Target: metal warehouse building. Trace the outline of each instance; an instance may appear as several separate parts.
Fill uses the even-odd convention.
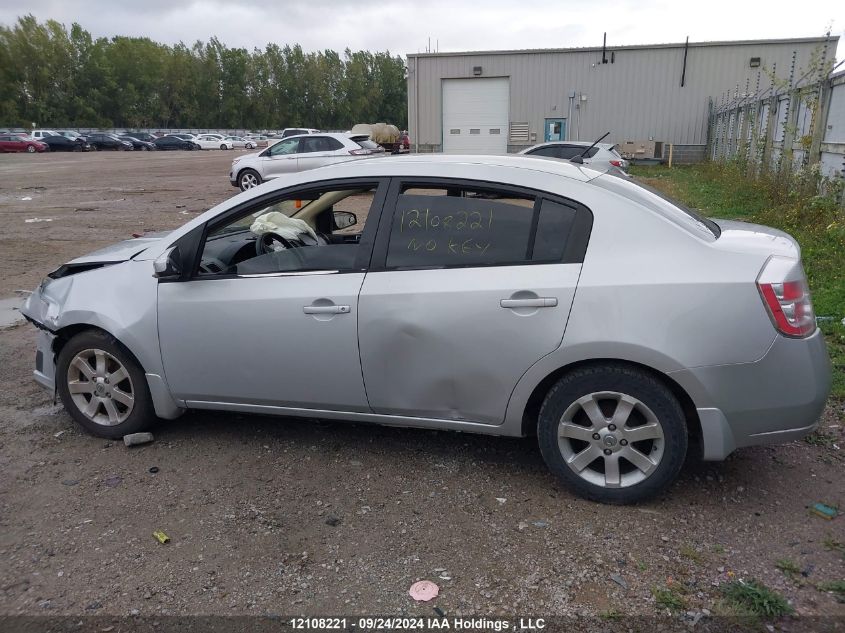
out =
[[[817,38],[669,44],[587,48],[408,54],[409,131],[417,151],[455,153],[506,153],[549,140],[594,140],[609,130],[608,142],[651,140],[674,144],[675,160],[692,161],[704,159],[710,99],[718,100],[720,95],[769,88],[773,69],[779,79],[788,79],[792,70],[796,81],[811,65],[814,51],[833,60],[838,38]]]

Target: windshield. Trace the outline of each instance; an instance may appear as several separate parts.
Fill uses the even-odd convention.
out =
[[[620,177],[609,172],[592,180],[591,183],[636,202],[688,228],[707,233],[717,238],[720,236],[721,230],[716,223],[657,190],[638,181]]]

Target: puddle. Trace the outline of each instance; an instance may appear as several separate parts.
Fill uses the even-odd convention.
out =
[[[14,298],[0,299],[0,328],[14,325],[24,320],[19,310],[25,302],[23,298]]]

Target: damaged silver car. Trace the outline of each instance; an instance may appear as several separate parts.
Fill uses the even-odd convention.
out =
[[[26,303],[22,313],[39,329],[35,379],[57,393],[73,418],[92,434],[114,439],[193,409],[294,416],[514,436],[536,435],[547,466],[578,495],[605,502],[633,502],[663,491],[675,478],[689,450],[719,461],[739,447],[798,439],[814,429],[829,392],[830,368],[824,341],[816,326],[798,244],[784,233],[761,226],[704,218],[635,183],[577,165],[522,157],[420,156],[355,162],[289,175],[235,196],[173,232],[131,240],[72,261],[49,274]]]

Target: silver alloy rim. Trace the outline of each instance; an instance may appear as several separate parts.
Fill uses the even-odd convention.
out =
[[[241,187],[245,190],[254,187],[258,185],[257,179],[255,175],[251,173],[246,173],[241,178]]]
[[[665,447],[663,429],[656,415],[641,401],[627,394],[606,391],[592,393],[579,398],[566,409],[559,422],[558,433],[559,448],[567,466],[581,478],[595,485],[607,488],[623,488],[638,484],[652,475],[662,460]]]
[[[30,153],[34,153],[35,151],[35,147],[31,145],[27,147],[27,152]]]
[[[113,356],[104,350],[96,349],[86,349],[76,354],[70,362],[67,372],[67,386],[73,402],[80,412],[96,424],[107,426],[114,426],[126,421],[134,407],[134,389],[128,370]]]

